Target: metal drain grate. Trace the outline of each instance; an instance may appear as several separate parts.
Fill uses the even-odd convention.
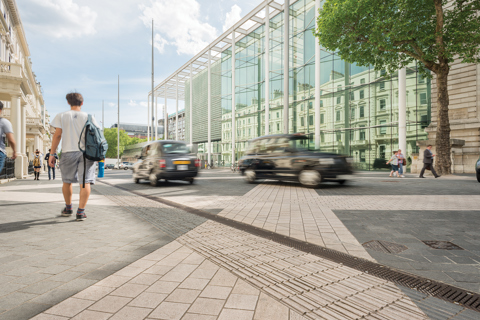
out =
[[[157,202],[165,204],[205,218],[249,233],[296,249],[305,252],[309,253],[369,274],[403,286],[455,304],[461,305],[469,309],[480,312],[480,294],[468,292],[464,289],[456,287],[437,281],[415,275],[348,254],[282,235],[250,225],[213,214],[168,200],[145,194],[122,187],[114,185],[104,181],[100,182],[111,186]]]
[[[362,244],[362,246],[368,249],[380,252],[395,254],[402,252],[408,249],[406,246],[398,244],[380,240],[372,240]]]
[[[464,250],[463,248],[451,242],[445,241],[423,241],[423,240],[421,241],[430,247],[435,249],[452,250]]]

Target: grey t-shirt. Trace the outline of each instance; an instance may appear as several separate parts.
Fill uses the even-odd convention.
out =
[[[13,129],[11,124],[8,120],[4,118],[0,118],[0,152],[6,154],[5,143],[5,135],[9,133],[13,133]]]

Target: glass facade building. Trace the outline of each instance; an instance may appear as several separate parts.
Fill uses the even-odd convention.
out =
[[[216,54],[209,67],[200,69],[185,81],[186,140],[197,145],[201,159],[208,150],[208,77],[210,72],[211,94],[210,100],[211,160],[218,165],[230,165],[232,161],[232,150],[235,150],[235,162],[242,156],[250,139],[267,134],[285,133],[284,124],[288,121],[288,132],[311,134],[317,139],[316,147],[322,151],[346,154],[352,156],[357,169],[367,170],[384,168],[393,151],[399,148],[399,87],[398,74],[389,75],[369,67],[362,67],[342,61],[339,56],[322,48],[316,48],[317,42],[313,34],[316,21],[316,5],[321,7],[323,1],[307,0],[290,1],[288,20],[288,30],[285,30],[285,14],[280,5],[269,1],[269,25],[260,22],[259,12],[266,7],[258,6],[252,19],[258,23],[245,32],[243,26],[231,30],[242,37],[235,41],[233,36],[223,39],[228,44],[221,49],[215,44],[215,50],[205,49]],[[406,91],[406,155],[417,152],[416,141],[426,139],[425,127],[430,123],[430,80],[420,76],[416,64],[407,66]],[[285,42],[286,38],[288,42],[288,67],[285,61]],[[288,115],[284,112],[285,94],[288,94]],[[285,93],[285,76],[288,76],[288,92]],[[232,73],[232,51],[234,55],[235,69]],[[162,84],[157,87],[161,96]]]

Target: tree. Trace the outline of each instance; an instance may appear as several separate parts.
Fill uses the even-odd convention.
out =
[[[105,128],[104,131],[104,135],[109,147],[106,156],[108,158],[117,158],[117,128]],[[147,139],[133,138],[129,137],[127,133],[123,130],[120,130],[120,158],[125,150],[125,147],[131,145],[147,141]]]
[[[315,34],[320,44],[328,50],[336,52],[345,61],[362,66],[372,66],[377,70],[387,69],[390,74],[416,60],[421,74],[430,78],[432,73],[436,76],[437,92],[437,110],[438,118],[436,136],[437,159],[436,165],[440,174],[451,174],[451,164],[450,127],[448,111],[449,102],[448,87],[448,77],[450,65],[456,58],[465,63],[480,63],[480,0],[326,0],[319,12]]]

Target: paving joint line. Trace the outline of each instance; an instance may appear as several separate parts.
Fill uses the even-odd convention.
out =
[[[439,281],[416,275],[400,270],[332,249],[300,240],[227,218],[169,200],[154,196],[144,194],[141,192],[118,186],[108,182],[99,180],[102,183],[118,189],[123,190],[141,197],[170,206],[221,224],[226,225],[253,235],[261,237],[328,260],[338,263],[381,279],[389,281],[407,288],[413,289],[428,295],[475,311],[480,312],[480,294],[474,293]]]

